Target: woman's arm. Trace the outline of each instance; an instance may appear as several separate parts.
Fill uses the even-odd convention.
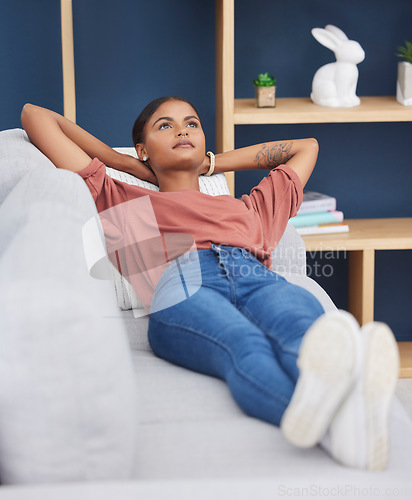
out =
[[[59,114],[47,109],[30,104],[26,104],[23,108],[21,115],[21,122],[32,143],[49,158],[56,167],[77,172],[88,166],[92,158],[97,157],[108,166],[130,173],[148,181],[157,183],[156,177],[143,163],[129,155],[125,155],[117,152],[74,123]]]
[[[286,164],[296,172],[300,179],[303,186],[306,184],[315,166],[318,154],[318,144],[316,139],[300,139],[288,141],[277,141],[259,144],[223,153],[216,155],[215,162],[215,173],[231,171],[237,171],[255,169],[259,169],[270,170],[282,164]],[[209,159],[207,156],[202,167],[202,173],[207,173],[209,166]]]

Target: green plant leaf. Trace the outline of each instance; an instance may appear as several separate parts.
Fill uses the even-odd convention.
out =
[[[405,40],[405,44],[406,45],[397,47],[397,51],[396,56],[410,63],[412,63],[412,42],[410,41]]]
[[[257,79],[253,80],[254,85],[257,86],[273,86],[277,82],[276,81],[273,76],[269,75],[266,71],[266,73],[263,73],[259,74]]]

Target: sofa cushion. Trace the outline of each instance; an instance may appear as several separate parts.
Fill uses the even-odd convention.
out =
[[[301,481],[307,488],[312,484],[316,487],[327,486],[329,481],[335,486],[366,487],[373,485],[402,488],[407,485],[412,486],[409,472],[412,447],[412,422],[398,399],[394,398],[390,415],[391,457],[386,470],[377,473],[341,466],[319,447],[304,449],[295,447],[286,440],[278,427],[245,415],[234,401],[225,382],[210,376],[199,374],[157,358],[150,352],[132,351],[141,410],[138,421],[140,430],[139,451],[135,480],[194,480],[224,478],[238,482],[246,479],[277,480],[290,490]],[[264,498],[273,498],[293,496],[269,488]],[[329,495],[325,492],[320,498],[332,498],[337,493]],[[362,497],[353,491],[353,499]],[[299,496],[305,498],[311,496],[303,493]]]
[[[272,270],[280,274],[290,273],[297,274],[306,275],[306,249],[304,241],[295,228],[289,223],[288,223],[283,235],[272,254],[273,265]]]
[[[54,169],[36,169],[25,175],[0,207],[0,240],[11,231],[10,220],[16,226],[15,232],[0,256],[0,422],[0,478],[2,483],[40,483],[61,481],[123,479],[129,476],[135,464],[137,401],[131,359],[125,330],[110,282],[93,279],[88,273],[82,243],[82,225],[96,211],[86,186],[78,176],[70,172]]]

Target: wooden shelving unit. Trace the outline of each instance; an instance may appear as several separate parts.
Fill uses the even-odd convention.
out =
[[[384,96],[380,97],[361,97],[361,105],[351,108],[329,108],[314,104],[310,98],[277,98],[275,108],[257,108],[254,99],[236,99],[234,103],[234,125],[247,124],[285,124],[318,123],[379,122],[412,121],[412,109],[397,102],[394,96]]]
[[[216,0],[216,152],[232,150],[235,146],[235,125],[272,124],[336,123],[382,122],[412,122],[412,107],[401,106],[393,96],[371,97],[362,97],[360,106],[349,108],[329,108],[316,105],[308,98],[276,98],[276,108],[256,108],[254,99],[235,99],[235,82],[234,78],[235,60],[234,52],[235,28],[235,0]],[[338,237],[343,239],[347,250],[351,251],[352,268],[349,278],[352,283],[362,283],[363,289],[349,296],[350,307],[354,310],[361,322],[373,318],[373,279],[371,288],[367,283],[371,278],[374,267],[374,250],[385,248],[411,248],[410,238],[399,238],[391,233],[388,224],[383,232],[373,226],[377,223],[364,221],[360,224],[353,220],[351,228],[351,237],[341,235],[333,237],[329,235],[304,238],[308,249],[320,251],[330,245],[333,239],[339,247],[343,242]],[[412,342],[399,342],[402,364],[402,376],[412,376]],[[235,188],[234,172],[226,174],[230,191],[234,196]],[[362,233],[367,224],[369,232],[367,237],[363,234],[355,235],[358,225]],[[409,227],[410,221],[402,220],[401,225],[405,224]],[[353,284],[352,291],[356,288]]]
[[[234,77],[235,59],[234,55],[235,25],[235,0],[216,0],[216,148],[217,152],[232,150],[235,146],[235,125],[271,124],[330,123],[383,122],[405,122],[412,121],[412,107],[403,106],[396,101],[395,96],[371,97],[361,97],[361,105],[353,108],[330,108],[316,105],[308,98],[276,98],[276,108],[256,108],[254,99],[235,99],[235,84]],[[230,190],[234,195],[234,173],[227,173],[227,178]]]

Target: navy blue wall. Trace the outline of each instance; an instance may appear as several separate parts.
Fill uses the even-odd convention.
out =
[[[26,102],[31,102],[51,107],[58,112],[63,112],[61,60],[60,25],[60,9],[59,2],[52,0],[43,0],[39,2],[32,2],[28,0],[1,0],[0,7],[0,130],[15,127],[20,127],[20,113],[22,105]]]
[[[214,1],[139,0],[73,0],[76,68],[77,122],[111,146],[131,145],[130,130],[137,113],[151,99],[164,94],[180,94],[192,99],[199,109],[208,140],[207,148],[214,149],[215,76],[214,69]],[[366,60],[360,64],[358,95],[394,95],[396,83],[396,47],[406,39],[412,39],[412,2],[408,0],[262,0],[255,2],[236,0],[236,97],[253,97],[252,79],[260,72],[268,71],[277,77],[278,97],[309,96],[313,74],[319,66],[334,60],[332,53],[315,41],[310,32],[313,27],[335,24],[361,43],[366,53]],[[412,157],[410,153],[412,123],[374,124],[363,123],[277,126],[237,126],[236,131],[236,147],[270,140],[315,136],[320,144],[319,162],[307,188],[334,194],[346,217],[411,217]],[[25,102],[31,102],[63,112],[59,2],[55,0],[0,0],[0,129],[19,127],[20,109]],[[376,297],[376,319],[389,322],[399,339],[412,339],[412,314],[410,304],[412,296],[412,256],[410,251],[377,252]],[[339,307],[346,308],[347,257],[342,254],[309,257],[311,273],[328,291]],[[262,178],[262,172],[237,173],[237,197],[248,190]]]

